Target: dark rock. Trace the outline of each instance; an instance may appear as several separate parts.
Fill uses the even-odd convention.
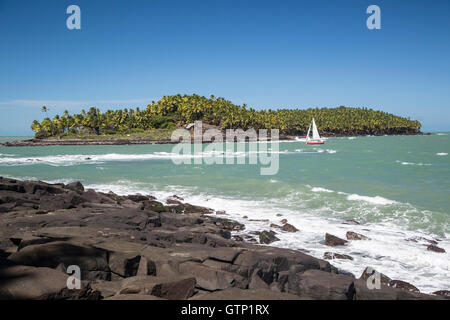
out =
[[[70,183],[65,186],[66,188],[79,193],[83,193],[84,191],[84,186],[79,181],[75,181],[75,182]]]
[[[345,220],[343,223],[343,224],[354,225],[359,225],[361,224],[357,221],[352,219],[347,219],[349,220]]]
[[[140,255],[129,254],[117,252],[112,252],[109,256],[109,265],[111,272],[122,277],[129,277],[136,276],[139,268],[141,257]]]
[[[428,247],[427,245],[427,250],[429,251],[433,251],[439,253],[444,253],[446,252],[445,249],[444,249],[432,244],[431,243]]]
[[[345,275],[331,273],[318,270],[308,270],[303,272],[291,274],[289,276],[289,293],[306,296],[316,300],[348,300],[353,298],[353,293],[348,289],[355,279]]]
[[[349,240],[369,240],[369,238],[361,234],[356,233],[351,231],[348,231],[346,234],[346,238]]]
[[[50,297],[55,298],[67,287],[67,274],[48,268],[43,267],[39,268],[21,265],[19,266],[13,266],[0,268],[0,300],[18,300],[31,299],[35,300],[46,299]]]
[[[344,259],[353,260],[353,258],[352,257],[348,255],[335,253],[331,252],[325,252],[323,258],[328,260],[337,259]]]
[[[242,236],[237,235],[236,235],[232,237],[234,241],[236,241],[241,242],[245,240],[241,237]]]
[[[129,195],[125,197],[134,202],[143,202],[148,200],[150,199],[146,196],[138,194],[134,195]]]
[[[375,275],[377,273],[379,274],[380,280],[381,285],[388,286],[389,286],[392,280],[389,277],[382,273],[377,272],[376,270],[370,267],[367,267],[362,273],[359,279],[362,280],[367,281],[368,278]]]
[[[191,262],[187,262],[180,264],[179,269],[182,274],[194,276],[196,280],[196,286],[199,288],[210,291],[223,290],[227,288],[232,287],[238,282],[242,282],[245,280],[240,276],[233,273],[208,267],[199,263]]]
[[[436,245],[438,244],[438,241],[418,236],[414,236],[416,237],[412,237],[405,240],[418,243],[416,242],[422,241],[427,242],[431,244]]]
[[[227,301],[232,300],[300,300],[304,298],[291,294],[282,292],[278,292],[268,289],[245,290],[237,288],[231,288],[225,290],[208,293],[198,294],[191,298],[191,300],[223,300]]]
[[[391,280],[389,284],[390,287],[396,288],[413,292],[420,292],[418,288],[417,288],[413,285],[407,282],[400,280]]]
[[[122,282],[122,288],[118,294],[137,294],[150,295],[165,299],[174,300],[186,299],[192,296],[194,292],[195,283],[195,279],[192,277],[179,276],[170,278],[166,277],[142,276],[137,276],[124,279]]]
[[[211,222],[223,229],[231,231],[240,231],[245,229],[244,225],[238,222],[233,220],[215,217],[208,217],[207,219]]]
[[[231,239],[231,235],[230,231],[226,230],[221,230],[223,229],[219,230],[219,234],[224,238],[227,239]]]
[[[259,240],[261,244],[269,244],[276,241],[277,241],[281,240],[275,236],[274,233],[273,233],[269,231],[263,231],[259,236]]]
[[[448,290],[438,290],[440,291],[436,291],[432,293],[432,294],[445,297],[449,297],[450,299],[450,291]]]
[[[397,289],[392,287],[386,286],[382,284],[379,289],[375,288],[371,289],[367,284],[367,280],[360,279],[355,281],[354,282],[352,288],[350,288],[354,291],[353,300],[438,300],[438,297],[405,290]]]
[[[294,226],[288,223],[287,223],[282,226],[281,230],[288,232],[298,232],[299,230]]]
[[[325,238],[325,244],[328,246],[339,246],[346,245],[347,241],[330,234],[326,233]]]
[[[96,203],[101,203],[102,198],[101,198],[100,194],[99,194],[92,189],[87,189],[89,190],[85,191],[82,195],[83,200],[87,202]]]
[[[102,279],[106,280],[110,278],[110,273],[108,263],[108,253],[104,250],[99,249],[88,245],[79,244],[62,241],[49,242],[51,243],[30,245],[17,252],[10,255],[8,259],[15,263],[29,266],[40,267],[56,268],[60,265],[67,266],[72,265],[76,265],[80,267],[81,271],[82,280]]]
[[[166,203],[170,205],[182,205],[184,204],[180,201],[172,199],[167,199]]]
[[[255,269],[250,279],[249,287],[248,288],[252,290],[255,289],[269,289],[269,285],[261,279],[261,275],[263,275],[263,272],[259,269]]]
[[[199,206],[189,205],[191,204],[186,204],[184,211],[185,214],[198,213],[206,214],[210,214],[214,212],[215,211],[209,208]]]

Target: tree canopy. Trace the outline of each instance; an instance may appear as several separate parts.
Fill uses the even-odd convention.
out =
[[[61,115],[55,115],[52,120],[47,116],[40,122],[36,120],[30,125],[38,138],[77,133],[102,134],[126,133],[134,130],[173,129],[200,120],[211,125],[215,125],[223,129],[234,128],[253,129],[279,129],[281,134],[292,135],[305,135],[313,116],[322,135],[390,134],[408,134],[420,132],[421,126],[420,122],[391,114],[366,108],[353,108],[341,106],[336,108],[325,108],[261,110],[256,110],[245,105],[237,105],[226,99],[212,96],[208,98],[194,94],[195,95],[183,95],[163,96],[159,101],[150,103],[144,110],[137,108],[101,111],[97,108],[91,107],[88,111],[82,110],[80,114],[70,114],[67,110]],[[48,108],[43,107],[42,111],[47,115]]]

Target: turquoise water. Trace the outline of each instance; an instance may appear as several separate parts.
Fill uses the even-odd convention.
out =
[[[0,175],[19,178],[66,182],[78,179],[90,187],[104,191],[112,190],[118,193],[151,193],[163,198],[175,193],[181,195],[189,202],[226,210],[229,215],[245,223],[250,230],[267,229],[272,222],[278,223],[281,214],[302,231],[294,234],[280,233],[281,242],[273,243],[279,246],[307,250],[313,255],[320,257],[331,249],[323,244],[324,233],[329,232],[345,238],[345,231],[351,230],[365,234],[373,240],[353,242],[348,246],[333,251],[353,255],[354,261],[332,261],[337,266],[358,274],[369,265],[393,278],[409,281],[425,291],[449,289],[450,267],[449,259],[450,245],[449,232],[450,212],[450,133],[441,133],[424,136],[401,136],[329,138],[323,146],[307,146],[301,141],[279,143],[278,152],[273,147],[271,156],[279,159],[279,170],[276,175],[260,176],[260,165],[227,165],[187,164],[175,165],[172,161],[172,145],[96,146],[7,147],[0,147]],[[405,240],[412,237],[423,237],[440,240],[439,245],[448,252],[441,254],[426,251],[426,241],[411,242]],[[236,152],[225,152],[226,157],[248,158],[253,152]],[[344,219],[355,219],[363,224],[357,226],[342,225]],[[210,159],[220,157],[221,153],[203,152],[203,156]],[[243,216],[266,219],[270,222],[249,222]],[[183,156],[185,160],[193,161],[193,157]]]

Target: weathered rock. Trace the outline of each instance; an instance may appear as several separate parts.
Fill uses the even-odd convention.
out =
[[[122,287],[118,294],[137,294],[152,295],[161,298],[172,300],[186,299],[192,296],[194,292],[195,283],[195,278],[191,277],[185,277],[181,276],[168,278],[166,277],[140,276],[125,278],[122,282]]]
[[[167,204],[172,205],[183,205],[181,201],[173,199],[167,199],[166,202]]]
[[[60,241],[50,242],[50,243],[31,245],[24,248],[18,252],[12,254],[7,258],[14,263],[30,266],[41,267],[56,268],[62,264],[65,268],[70,265],[76,265],[80,267],[81,271],[81,280],[87,280],[102,279],[106,280],[110,278],[110,272],[107,259],[108,255],[106,251],[87,245]]]
[[[226,290],[209,293],[198,294],[191,298],[191,300],[299,300],[306,299],[292,294],[286,293],[278,292],[268,289],[245,290],[237,288],[231,288]]]
[[[348,231],[346,234],[346,238],[349,240],[369,240],[369,238],[361,234],[355,233],[357,232]]]
[[[448,290],[438,290],[440,291],[436,291],[432,293],[432,294],[445,297],[450,298],[450,291]]]
[[[326,233],[325,238],[325,244],[328,246],[341,246],[346,245],[347,241],[330,234]]]
[[[418,288],[411,284],[407,282],[400,280],[391,280],[389,284],[390,287],[396,288],[413,292],[420,292],[420,290]]]
[[[349,220],[345,220],[343,223],[343,224],[354,225],[359,225],[361,224],[357,221],[352,219],[347,219]]]
[[[379,289],[372,287],[368,287],[366,280],[360,279],[354,281],[351,289],[354,293],[353,296],[353,300],[439,300],[439,297],[423,294],[415,292],[393,288],[382,284]]]
[[[444,249],[432,244],[431,243],[428,247],[427,245],[427,250],[430,251],[436,252],[439,253],[444,253],[446,252],[445,249]]]
[[[432,239],[428,239],[424,237],[419,236],[416,236],[406,239],[406,241],[416,242],[427,242],[431,244],[436,245],[438,244],[438,241]]]
[[[250,279],[249,287],[248,288],[252,290],[255,289],[269,289],[269,285],[261,279],[261,277],[263,274],[263,272],[259,269],[255,269]]]
[[[290,273],[288,283],[289,283],[288,288],[289,292],[294,294],[306,296],[316,300],[348,300],[353,298],[353,293],[348,289],[355,279],[346,275],[328,273],[320,270],[308,270],[300,273]]]
[[[179,265],[179,270],[182,274],[191,275],[195,277],[196,281],[196,286],[199,288],[210,291],[223,290],[234,286],[238,283],[243,283],[244,279],[240,276],[226,271],[214,269],[206,266],[199,263],[191,262],[186,262]]]
[[[348,255],[335,253],[331,252],[325,252],[323,258],[328,260],[337,259],[344,259],[353,260],[353,258],[352,257]]]
[[[139,194],[136,194],[134,195],[130,195],[126,196],[126,198],[134,202],[143,202],[149,200],[149,198],[150,197]]]
[[[281,240],[275,236],[273,232],[267,231],[263,231],[259,236],[259,240],[261,244],[269,244],[276,241],[277,241]]]
[[[389,277],[382,273],[380,273],[374,269],[370,267],[367,267],[362,273],[359,279],[365,281],[367,281],[371,276],[373,281],[372,282],[375,286],[376,277],[379,277],[380,281],[380,284],[385,286],[389,286],[392,280]]]
[[[113,296],[121,289],[122,285],[121,281],[111,281],[98,280],[91,282],[90,287],[91,285],[91,288],[99,292],[101,296],[101,297],[106,298]]]
[[[139,268],[141,257],[140,255],[130,254],[118,252],[111,252],[109,256],[109,267],[112,272],[117,275],[121,277],[129,277],[136,276]]]
[[[238,222],[233,220],[215,217],[208,217],[207,220],[222,228],[226,230],[233,231],[240,231],[245,229],[244,225]]]
[[[195,213],[210,214],[214,212],[215,211],[209,208],[198,206],[187,204],[185,206],[184,213],[187,214]]]
[[[67,275],[59,271],[43,267],[39,268],[28,266],[12,266],[8,267],[0,268],[0,300],[16,300],[31,299],[35,300],[53,298],[57,298],[60,293],[67,287]]]
[[[144,208],[144,204],[142,203],[135,202],[131,200],[123,200],[125,201],[121,201],[120,205],[123,207],[133,209],[139,210],[143,210]]]
[[[294,226],[288,223],[287,223],[282,226],[281,230],[288,232],[298,232],[299,230]]]
[[[66,188],[79,193],[83,193],[84,191],[84,186],[79,181],[75,181],[75,182],[70,183],[65,186],[65,188]]]

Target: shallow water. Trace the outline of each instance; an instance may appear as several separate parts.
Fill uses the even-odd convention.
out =
[[[425,292],[450,288],[450,240],[449,235],[450,209],[450,133],[441,133],[427,136],[398,136],[329,138],[323,146],[307,146],[301,141],[279,143],[279,151],[272,151],[272,156],[279,155],[279,172],[274,176],[261,176],[259,165],[225,165],[189,164],[175,165],[172,161],[172,145],[92,146],[0,147],[0,175],[25,179],[65,182],[79,180],[89,187],[104,191],[113,191],[120,194],[137,193],[149,193],[164,198],[174,194],[182,195],[188,202],[227,211],[233,218],[245,223],[249,230],[262,230],[284,218],[302,231],[295,233],[276,232],[281,240],[272,245],[305,250],[316,257],[322,257],[324,252],[329,251],[351,255],[355,260],[332,260],[334,265],[359,275],[366,266],[371,266],[393,278],[409,281]],[[325,231],[343,238],[349,230],[367,235],[371,241],[351,241],[347,247],[330,248],[323,244]],[[439,240],[438,246],[445,249],[447,253],[435,253],[426,250],[427,241],[423,240],[416,242],[405,240],[417,236]],[[223,156],[221,152],[204,151],[192,156],[175,156],[179,159],[193,160],[202,156],[209,159]],[[235,157],[246,160],[255,153],[235,151],[223,153],[226,158]],[[346,219],[354,219],[362,223],[358,226],[341,224]],[[242,217],[246,215],[251,219],[269,219],[269,222],[250,222]]]

